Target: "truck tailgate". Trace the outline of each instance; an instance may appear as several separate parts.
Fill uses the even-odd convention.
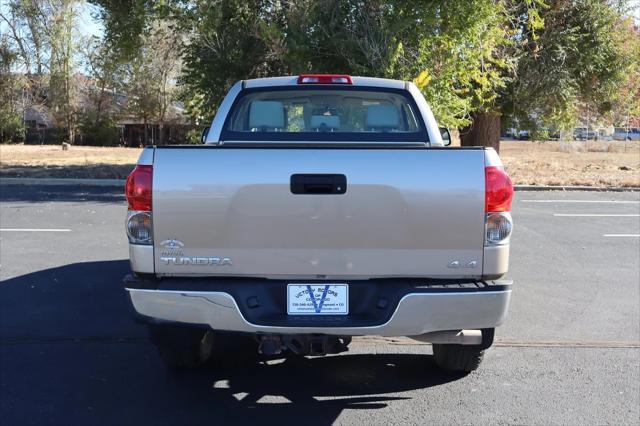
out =
[[[480,149],[332,149],[276,148],[169,147],[155,149],[153,179],[153,215],[155,272],[161,275],[232,275],[279,278],[324,279],[386,277],[478,277],[482,275],[484,232],[484,151]],[[292,175],[335,174],[346,176],[347,190],[341,194],[293,194],[291,186]]]

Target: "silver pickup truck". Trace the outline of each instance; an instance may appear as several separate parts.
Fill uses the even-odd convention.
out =
[[[499,279],[507,272],[512,219],[510,214],[513,186],[494,150],[481,147],[447,148],[429,106],[416,86],[406,81],[324,74],[249,80],[236,83],[223,101],[201,145],[146,147],[126,183],[128,210],[126,221],[132,274],[124,278],[125,287],[137,318],[149,325],[150,338],[169,367],[194,367],[206,361],[214,350],[225,350],[217,343],[220,333],[246,333],[254,336],[258,350],[265,355],[321,355],[345,351],[353,335],[404,336],[432,344],[435,362],[446,371],[469,372],[479,367],[484,351],[493,344],[494,329],[505,320],[511,293],[511,281]]]

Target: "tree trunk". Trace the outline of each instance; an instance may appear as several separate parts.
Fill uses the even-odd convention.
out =
[[[148,135],[147,122],[147,118],[145,115],[143,119],[144,125],[144,132],[143,141],[145,148],[148,144]]]
[[[500,115],[495,112],[483,112],[477,113],[472,116],[473,121],[471,125],[460,132],[461,146],[480,146],[493,147],[498,153],[500,146]]]

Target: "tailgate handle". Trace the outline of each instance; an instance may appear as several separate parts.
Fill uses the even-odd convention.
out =
[[[341,174],[295,174],[291,176],[290,187],[292,194],[345,194],[347,187],[347,183],[346,176]]]

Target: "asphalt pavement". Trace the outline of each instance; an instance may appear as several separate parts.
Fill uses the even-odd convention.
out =
[[[118,188],[1,186],[0,191],[0,424],[5,425],[124,425],[128,424],[171,425],[240,423],[263,424],[446,424],[457,423],[508,424],[640,424],[640,193],[575,192],[517,192],[513,210],[516,227],[512,240],[509,278],[516,281],[509,315],[479,370],[465,377],[447,375],[436,369],[429,346],[404,339],[356,338],[347,354],[303,359],[264,359],[255,354],[252,341],[230,338],[223,342],[229,354],[216,357],[203,370],[179,374],[166,372],[142,327],[131,320],[120,279],[128,272],[127,244],[123,229],[126,206]]]

